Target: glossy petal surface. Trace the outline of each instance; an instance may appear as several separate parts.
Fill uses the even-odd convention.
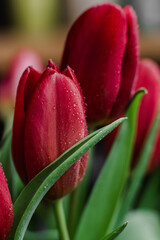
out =
[[[0,164],[0,239],[2,240],[6,240],[10,232],[12,226],[13,220],[13,207],[11,198],[8,187],[3,170],[2,171],[2,167]]]
[[[26,69],[21,78],[18,87],[17,92],[15,109],[13,126],[12,139],[12,153],[15,166],[19,174],[23,181],[23,182],[27,182],[27,177],[25,165],[24,148],[24,136],[25,116],[25,112],[29,101],[35,86],[40,76],[40,74],[32,68],[30,67]]]
[[[92,120],[106,116],[110,114],[113,105],[119,91],[121,79],[121,68],[127,40],[127,28],[126,17],[122,8],[115,5],[105,4],[91,8],[80,16],[78,20],[74,24],[69,32],[64,52],[62,63],[62,69],[68,65],[73,68],[82,88],[83,93],[86,99],[87,107],[87,117]]]
[[[78,141],[87,135],[87,130],[84,109],[84,105],[81,94],[78,89],[74,81],[70,78],[65,76],[48,67],[41,77],[32,96],[32,98],[27,111],[25,129],[25,162],[29,180],[50,163],[53,161],[66,150]],[[57,182],[49,192],[50,198],[55,199],[61,197],[73,189],[83,177],[86,168],[88,155],[86,154],[74,164]]]
[[[93,7],[89,9],[81,15],[73,25],[68,35],[62,60],[62,70],[68,65],[73,68],[82,88],[82,91],[84,95],[87,106],[87,117],[90,122],[101,121],[105,118],[109,119],[114,118],[124,110],[130,98],[131,92],[135,77],[138,61],[138,36],[136,15],[132,8],[128,6],[124,9],[117,5],[108,3]]]
[[[125,15],[126,13],[127,25],[127,43],[123,60],[121,81],[121,85],[119,93],[115,103],[112,109],[112,111],[111,115],[115,116],[121,114],[124,110],[131,97],[132,91],[134,87],[138,68],[139,47],[138,31],[137,18],[135,11],[130,6],[126,6],[124,9]]]

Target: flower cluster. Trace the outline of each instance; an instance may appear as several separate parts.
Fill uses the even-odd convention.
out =
[[[139,88],[145,88],[149,92],[142,99],[138,115],[137,124],[137,130],[135,136],[134,150],[132,156],[132,165],[137,164],[141,152],[159,109],[160,93],[160,73],[158,65],[154,61],[147,59],[139,60],[139,50],[138,27],[136,13],[130,5],[123,8],[116,4],[107,3],[93,7],[84,12],[75,22],[71,28],[68,34],[61,63],[60,70],[52,60],[49,60],[47,67],[42,72],[36,71],[36,66],[32,67],[27,67],[20,78],[17,90],[12,135],[12,153],[14,164],[18,173],[24,184],[28,184],[36,175],[53,162],[68,149],[88,135],[87,125],[95,128],[111,122],[124,114],[133,96]],[[89,155],[85,153],[65,172],[51,188],[47,194],[46,197],[54,201],[61,198],[75,189],[82,180],[85,174]],[[0,207],[1,211],[0,216],[0,239],[5,240],[9,234],[13,220],[13,215],[12,202],[4,174],[0,165]],[[158,130],[148,165],[149,172],[154,169],[160,164],[160,132]],[[107,136],[105,143],[108,153],[117,134],[118,129]],[[11,72],[10,76],[15,75],[20,62],[24,66],[21,60],[29,58],[20,55]],[[4,95],[9,93],[7,93],[11,77],[7,77],[8,81],[4,87]],[[14,99],[15,92],[14,89],[10,89]],[[41,63],[37,58],[37,65],[41,67]]]

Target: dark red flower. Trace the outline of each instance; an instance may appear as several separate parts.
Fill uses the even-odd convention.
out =
[[[146,88],[148,92],[143,98],[141,102],[139,111],[138,120],[137,132],[136,136],[134,154],[133,161],[135,162],[137,161],[142,149],[146,139],[148,135],[159,109],[160,99],[160,73],[159,66],[153,61],[149,59],[145,59],[140,61],[139,67],[137,83],[135,89],[136,90],[137,90],[142,87]],[[158,130],[152,150],[152,154],[151,154],[149,166],[148,165],[149,170],[151,170],[155,168],[159,163],[160,165],[160,125]]]
[[[52,162],[65,151],[87,135],[87,128],[83,101],[80,88],[77,82],[75,75],[69,67],[62,73],[60,73],[57,66],[51,60],[42,75],[30,67],[23,73],[18,87],[17,94],[13,127],[12,147],[13,159],[17,170],[23,181],[26,182],[32,178],[50,163]],[[88,154],[85,154],[57,181],[49,192],[50,198],[54,199],[59,198],[71,191],[82,179],[86,169],[88,157]]]
[[[132,166],[135,167],[139,159],[142,150],[151,128],[159,109],[160,97],[160,75],[159,66],[153,61],[149,59],[145,59],[140,61],[139,66],[136,85],[135,86],[134,92],[141,88],[145,88],[148,93],[142,98],[139,109],[137,123],[137,127],[135,139],[135,145],[133,151]],[[154,170],[160,163],[160,125],[157,134],[152,147],[152,151],[148,165],[148,171]],[[119,129],[117,128],[111,132],[104,140],[105,151],[107,155],[108,155]]]
[[[10,194],[6,180],[1,164],[0,165],[0,239],[2,240],[6,240],[8,237],[12,226],[13,220],[13,207],[11,198]]]
[[[110,120],[120,115],[124,110],[131,96],[131,92],[133,87],[137,70],[139,50],[138,39],[137,19],[134,11],[130,6],[126,6],[123,10],[119,5],[109,3],[90,8],[79,17],[70,30],[67,39],[63,56],[61,69],[63,70],[68,65],[74,70],[78,80],[80,82],[87,106],[87,117],[90,122],[94,122],[106,120]]]

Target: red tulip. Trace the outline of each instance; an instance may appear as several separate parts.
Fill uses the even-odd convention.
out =
[[[43,69],[42,66],[42,62],[39,55],[34,51],[31,49],[25,48],[20,50],[19,50],[13,58],[11,62],[11,66],[10,67],[7,75],[2,79],[1,78],[0,90],[1,88],[0,95],[0,101],[2,102],[10,100],[14,102],[16,95],[16,91],[18,84],[18,82],[23,72],[29,64],[33,65],[34,67],[40,71]]]
[[[136,86],[136,90],[142,87],[146,88],[148,92],[143,98],[141,102],[139,111],[138,120],[137,133],[135,143],[134,155],[133,159],[135,163],[137,161],[142,149],[146,139],[152,126],[154,120],[159,109],[160,97],[160,71],[158,66],[154,61],[147,59],[145,59],[140,62],[139,67],[138,77]],[[150,170],[154,169],[159,163],[160,165],[160,127],[159,125],[159,130],[157,133],[153,147],[149,165],[148,168]]]
[[[160,97],[160,73],[158,65],[153,61],[148,59],[140,60],[137,79],[134,92],[141,88],[145,88],[149,92],[142,98],[139,110],[137,124],[137,128],[135,140],[135,146],[133,151],[133,155],[132,164],[134,168],[137,163],[142,150],[156,116],[159,109]],[[148,166],[148,171],[154,170],[160,163],[160,125],[156,136],[152,150]],[[106,137],[104,141],[105,151],[107,155],[108,155],[117,134],[120,128],[116,128]]]
[[[87,128],[85,116],[84,105],[80,88],[77,82],[75,75],[69,67],[62,73],[60,73],[57,66],[52,62],[50,61],[45,71],[41,74],[30,67],[24,72],[19,83],[17,94],[14,119],[13,128],[12,147],[13,159],[17,170],[23,181],[27,182],[70,147],[87,135]],[[82,180],[84,174],[87,166],[88,154],[85,154],[57,181],[49,192],[50,198],[54,199],[62,197],[76,187],[78,183]]]
[[[135,76],[137,71],[139,46],[138,45],[138,38],[137,19],[134,11],[130,6],[126,6],[123,10],[119,5],[109,3],[90,8],[79,17],[70,30],[67,39],[62,60],[62,64],[61,68],[63,69],[68,65],[72,67],[80,83],[87,105],[87,117],[90,122],[110,120],[120,115],[124,110],[131,96],[131,92],[135,81]]]
[[[0,239],[2,240],[6,240],[8,237],[12,226],[13,220],[13,207],[11,198],[8,187],[6,180],[1,164],[0,165]]]

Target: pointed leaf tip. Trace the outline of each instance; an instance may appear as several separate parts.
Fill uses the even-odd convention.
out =
[[[114,230],[113,231],[102,238],[99,240],[112,240],[116,238],[126,227],[128,224],[128,222],[126,222],[119,227]]]

